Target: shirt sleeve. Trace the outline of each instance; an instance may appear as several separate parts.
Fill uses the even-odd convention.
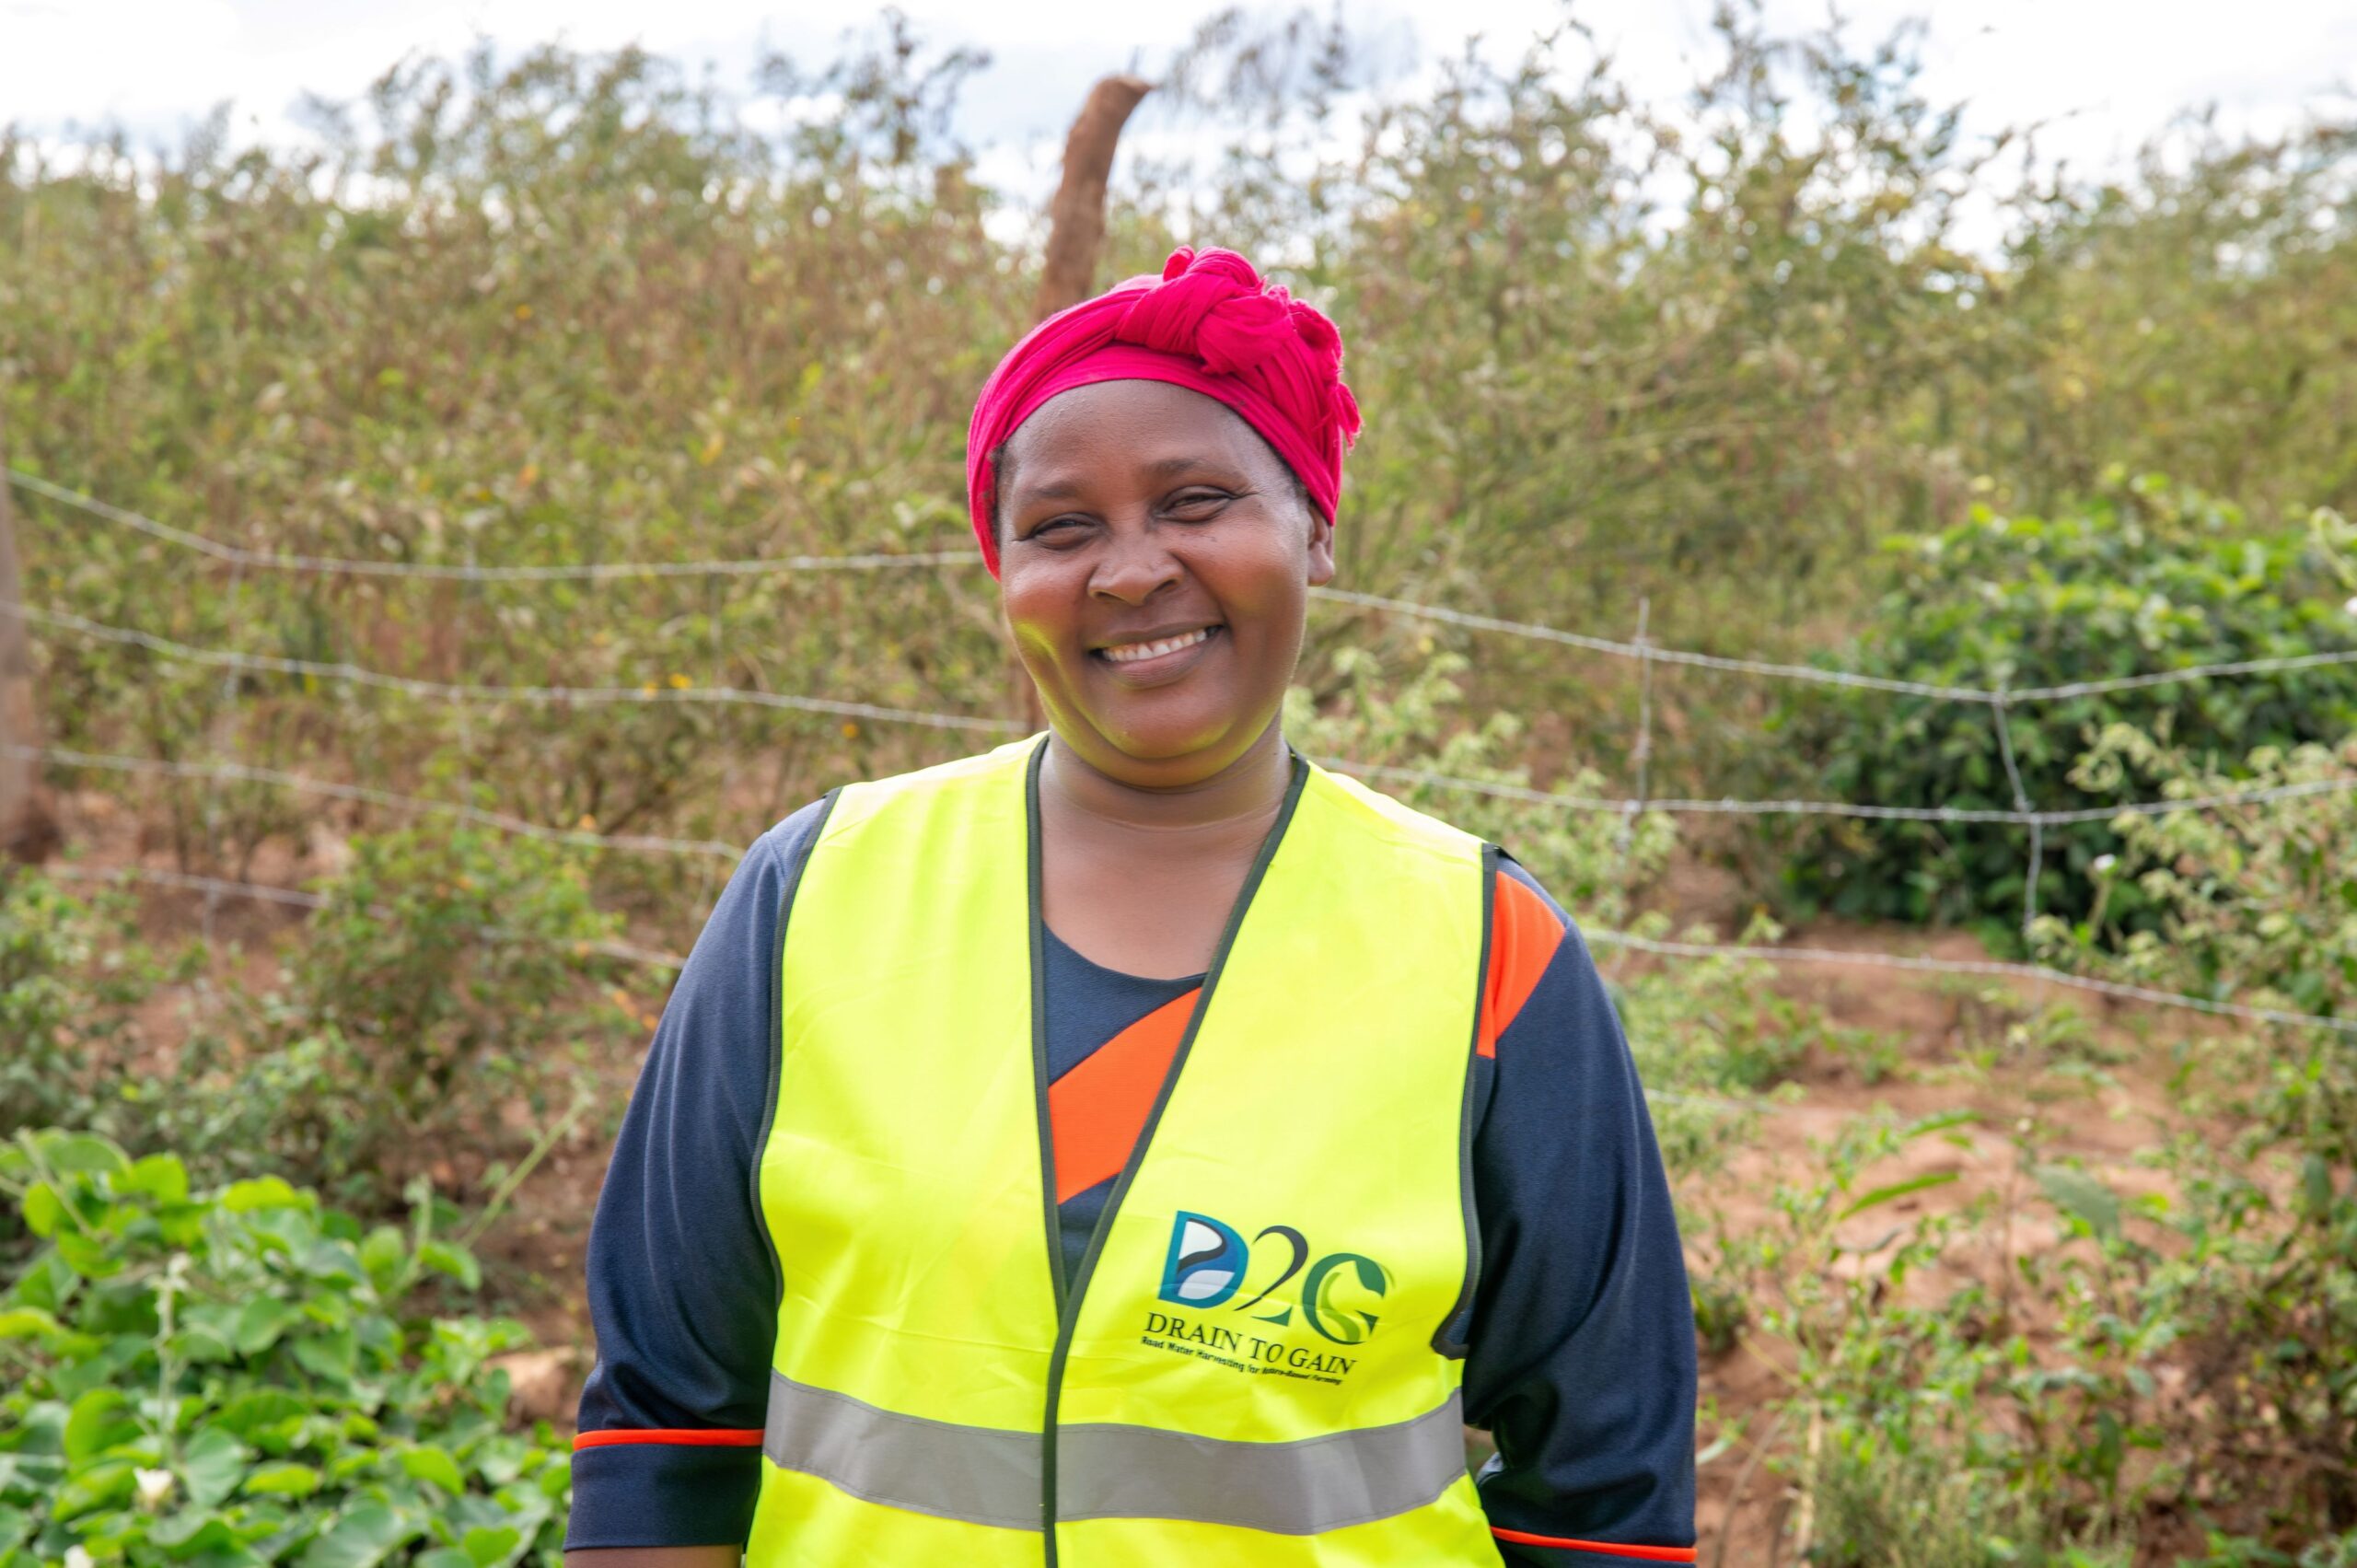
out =
[[[1463,1381],[1468,1422],[1492,1432],[1498,1450],[1477,1481],[1503,1558],[1520,1568],[1598,1568],[1607,1562],[1693,1562],[1695,1335],[1680,1238],[1643,1090],[1615,1010],[1576,928],[1519,865],[1501,862],[1486,1019],[1479,1035],[1476,1094],[1487,1087],[1472,1150],[1475,1202],[1482,1250]]]
[[[760,839],[732,877],[687,959],[659,1022],[619,1134],[592,1225],[585,1265],[598,1356],[580,1400],[567,1550],[742,1544],[749,1531],[761,1481],[761,1452],[779,1278],[755,1201],[755,1167],[768,1109],[781,906],[819,824],[820,806],[797,812]]]

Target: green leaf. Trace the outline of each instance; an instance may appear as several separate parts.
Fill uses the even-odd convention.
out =
[[[340,1290],[358,1285],[363,1280],[363,1272],[355,1251],[350,1245],[337,1240],[324,1238],[315,1241],[302,1255],[300,1264],[305,1274],[320,1284]]]
[[[2123,1434],[2116,1417],[2107,1409],[2096,1411],[2097,1440],[2087,1455],[2098,1478],[2109,1488],[2116,1481],[2123,1455]]]
[[[110,1250],[104,1243],[76,1230],[65,1230],[53,1237],[57,1254],[74,1272],[88,1279],[105,1279],[122,1271],[125,1262],[123,1258]]]
[[[403,1237],[398,1229],[389,1225],[380,1225],[370,1232],[359,1249],[360,1261],[368,1277],[379,1292],[389,1290],[398,1278],[406,1252]]]
[[[201,1302],[182,1307],[177,1318],[176,1353],[196,1364],[224,1363],[237,1358],[238,1353],[234,1343],[234,1329],[241,1309],[232,1302]]]
[[[115,1177],[111,1185],[118,1194],[139,1192],[148,1194],[166,1203],[180,1203],[187,1201],[191,1190],[186,1167],[178,1157],[168,1154],[159,1154],[144,1157]]]
[[[479,1289],[481,1284],[480,1265],[470,1253],[449,1242],[435,1239],[425,1242],[417,1249],[416,1258],[421,1266],[433,1269],[456,1278],[470,1291]]]
[[[266,1387],[236,1396],[224,1406],[212,1423],[239,1437],[251,1439],[259,1430],[300,1415],[305,1408],[301,1400],[284,1388]]]
[[[424,1530],[424,1521],[404,1516],[382,1503],[369,1501],[355,1505],[324,1533],[314,1539],[298,1561],[298,1568],[373,1568],[397,1549]]]
[[[462,1550],[445,1547],[422,1554],[413,1560],[413,1568],[477,1568],[473,1561]]]
[[[247,1495],[308,1496],[319,1489],[321,1482],[320,1471],[309,1465],[288,1461],[261,1466],[246,1478],[241,1491]]]
[[[53,1235],[64,1210],[64,1202],[46,1181],[32,1186],[26,1193],[22,1202],[22,1213],[27,1226],[36,1237],[47,1238]]]
[[[463,1493],[466,1489],[465,1480],[456,1461],[448,1451],[439,1446],[423,1445],[402,1451],[400,1460],[402,1470],[412,1478],[429,1482],[454,1496]]]
[[[35,1135],[35,1148],[52,1169],[64,1173],[104,1174],[122,1170],[131,1164],[123,1151],[110,1140],[92,1133],[49,1131]]]
[[[129,1459],[107,1461],[70,1476],[56,1493],[50,1506],[52,1519],[67,1520],[129,1497],[135,1484],[135,1465]]]
[[[277,1342],[286,1329],[301,1318],[300,1309],[290,1302],[273,1296],[258,1296],[248,1303],[238,1315],[232,1335],[233,1343],[239,1353],[248,1357],[257,1356]]]
[[[1933,1172],[1872,1190],[1853,1202],[1838,1215],[1837,1219],[1845,1219],[1911,1193],[1953,1183],[1958,1179],[1957,1172]]]
[[[206,1427],[191,1439],[182,1450],[180,1475],[192,1504],[211,1508],[236,1492],[251,1457],[251,1451],[234,1435],[217,1427]]]
[[[147,1536],[151,1544],[168,1548],[175,1558],[184,1558],[202,1551],[238,1544],[234,1532],[211,1506],[191,1505],[152,1526]]]
[[[352,1379],[356,1365],[356,1342],[349,1328],[295,1340],[292,1352],[297,1363],[317,1376],[341,1385]]]
[[[505,1486],[521,1475],[532,1450],[528,1445],[515,1437],[503,1434],[488,1437],[472,1452],[471,1460],[478,1474],[493,1486]]]
[[[2076,1167],[2050,1165],[2038,1167],[2035,1177],[2047,1198],[2063,1212],[2082,1221],[2097,1238],[2108,1238],[2119,1235],[2120,1212],[2118,1196],[2097,1179]]]
[[[50,1313],[35,1307],[21,1307],[0,1310],[0,1340],[42,1337],[56,1332],[60,1326]]]
[[[128,1401],[121,1392],[111,1388],[96,1388],[75,1400],[64,1430],[63,1447],[68,1459],[76,1461],[92,1458],[137,1432],[137,1424],[120,1416]]]
[[[493,1564],[505,1562],[524,1542],[523,1533],[512,1526],[477,1527],[468,1530],[462,1540],[463,1550],[472,1568],[492,1568]]]
[[[2320,1221],[2330,1215],[2334,1193],[2330,1166],[2321,1155],[2311,1153],[2305,1157],[2303,1164],[2303,1185],[2304,1205],[2308,1218]]]
[[[235,1182],[222,1193],[220,1206],[230,1213],[248,1213],[271,1209],[302,1206],[302,1198],[290,1184],[278,1177],[266,1177]]]

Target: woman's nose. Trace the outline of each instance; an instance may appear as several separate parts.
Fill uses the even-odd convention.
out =
[[[1117,527],[1112,529],[1109,547],[1100,559],[1090,583],[1091,592],[1130,604],[1143,604],[1163,587],[1178,581],[1183,569],[1159,539],[1156,530],[1147,526]]]

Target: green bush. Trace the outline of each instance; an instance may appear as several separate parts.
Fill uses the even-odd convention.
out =
[[[456,1157],[461,1182],[474,1178],[468,1156],[496,1160],[582,1101],[590,1047],[638,1034],[642,1025],[616,1004],[606,951],[617,922],[593,905],[579,862],[553,846],[464,827],[355,837],[346,870],[321,887],[327,901],[287,939],[277,984],[254,993],[232,989],[211,1006],[190,1006],[158,1033],[148,1020],[150,998],[177,971],[140,944],[130,905],[112,898],[89,902],[32,873],[0,888],[0,1137],[22,1126],[65,1125],[107,1135],[135,1150],[174,1149],[202,1180],[270,1173],[319,1188],[370,1214],[396,1209],[405,1180],[425,1157]]]
[[[1516,759],[1525,726],[1513,714],[1494,713],[1472,725],[1462,714],[1469,658],[1423,636],[1399,654],[1394,669],[1375,650],[1345,645],[1332,652],[1330,670],[1319,686],[1295,686],[1288,693],[1284,730],[1295,747],[1324,762],[1347,760],[1376,770],[1366,780],[1372,786],[1501,845],[1531,872],[1577,921],[1604,927],[1624,924],[1632,897],[1660,877],[1676,845],[1676,826],[1666,813],[1649,812],[1631,817],[1549,807],[1526,798],[1536,792],[1528,766]],[[1599,796],[1606,787],[1599,775],[1582,768],[1554,782],[1553,791],[1574,796]],[[1439,785],[1414,775],[1441,774],[1479,786]]]
[[[285,1002],[299,1032],[332,1034],[347,1052],[347,1088],[380,1105],[355,1159],[374,1159],[392,1141],[448,1132],[483,1135],[509,1096],[524,1095],[536,1113],[547,1112],[549,1080],[578,1056],[583,1033],[612,1021],[611,1007],[584,995],[584,981],[611,972],[615,962],[600,954],[620,923],[593,903],[578,859],[553,846],[481,829],[408,830],[354,841],[352,860],[289,952]]]
[[[502,1153],[517,1141],[518,1123],[539,1130],[582,1095],[586,1047],[621,1021],[614,1003],[593,983],[615,967],[600,951],[618,923],[592,903],[580,865],[553,846],[470,828],[422,828],[353,840],[350,865],[323,889],[328,899],[288,944],[279,988],[241,1000],[230,1039],[200,1038],[183,1058],[165,1137],[226,1174],[282,1173],[369,1212],[388,1211],[424,1157]]]
[[[435,1234],[436,1206],[421,1197],[410,1232],[363,1225],[273,1177],[194,1193],[181,1161],[166,1154],[135,1160],[91,1134],[42,1131],[0,1147],[0,1181],[43,1245],[0,1298],[0,1360],[8,1369],[0,1404],[0,1566],[57,1562],[77,1547],[93,1562],[366,1568],[392,1558],[440,1568],[505,1568],[519,1562],[557,1563],[569,1493],[568,1457],[545,1423],[521,1434],[505,1427],[508,1376],[486,1362],[530,1343],[527,1330],[510,1319],[429,1316],[416,1303],[434,1289],[462,1296],[480,1283],[470,1253]]]
[[[2196,1397],[2177,1417],[2213,1473],[2242,1474],[2247,1492],[2305,1529],[2357,1530],[2357,1041],[2340,1032],[2287,1027],[2202,1049],[2224,1057],[2227,1106],[2243,1126],[2233,1139],[2189,1135],[2174,1154],[2189,1199],[2174,1220],[2180,1246],[2166,1256],[2130,1258],[2151,1294],[2177,1297],[2177,1315],[2200,1350]],[[2357,1003],[2357,796],[2335,785],[2357,772],[2357,742],[2256,750],[2230,769],[2120,726],[2106,732],[2078,767],[2080,782],[2096,790],[2129,784],[2165,799],[2213,795],[2238,778],[2287,797],[2228,809],[2122,818],[2120,854],[2088,919],[2073,927],[2049,920],[2038,931],[2042,957],[2118,980],[2248,1005],[2347,1019]],[[2109,905],[2131,889],[2145,900],[2156,929],[2121,934]]]
[[[2021,690],[2156,673],[2199,665],[2357,650],[2357,616],[2346,610],[2348,526],[2326,513],[2302,528],[2257,528],[2234,507],[2149,477],[2054,520],[1976,512],[1970,522],[1943,532],[1892,540],[1898,578],[1839,667],[1861,674],[1941,685]],[[2237,760],[2254,748],[2338,738],[2357,726],[2357,663],[2142,687],[2012,707],[2003,717],[2029,804],[2038,810],[2097,808],[2140,797],[2128,781],[2073,778],[2073,765],[2088,740],[2113,723],[2152,731],[2190,754]],[[1855,918],[2019,927],[2029,837],[2022,826],[1817,819],[1794,834],[1786,878],[1802,905]],[[2009,810],[2015,804],[1990,705],[1878,691],[1825,687],[1791,701],[1775,718],[1829,797],[1887,806]],[[2100,820],[2047,830],[2038,906],[2070,920],[2085,916],[2097,896],[2094,864],[2120,847],[2113,826]],[[2154,919],[2129,889],[2114,894],[2109,918],[2131,930]]]
[[[2050,918],[2038,931],[2041,953],[2056,962],[2165,989],[2292,1012],[2347,1016],[2357,1004],[2357,801],[2340,782],[2357,775],[2357,735],[2333,745],[2258,748],[2238,760],[2210,760],[2122,724],[2106,728],[2073,772],[2073,782],[2090,794],[2132,793],[2158,801],[2216,796],[2228,791],[2277,792],[2280,797],[2223,808],[2121,816],[2114,824],[2121,848],[2097,874],[2098,897],[2084,919],[2071,924]],[[2145,929],[2124,929],[2115,911],[2124,902],[2140,911]]]
[[[0,1038],[8,1047],[0,1056],[0,1137],[25,1127],[61,1123],[110,1131],[142,1090],[133,1070],[130,1007],[149,992],[162,971],[135,936],[128,909],[119,901],[87,902],[37,872],[0,873]]]

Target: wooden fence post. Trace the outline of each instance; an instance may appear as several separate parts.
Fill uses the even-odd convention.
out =
[[[1068,134],[1060,185],[1050,210],[1051,225],[1041,276],[1034,305],[1035,321],[1089,297],[1104,239],[1108,185],[1119,138],[1130,116],[1152,85],[1132,75],[1108,75],[1094,85]],[[1023,722],[1036,731],[1046,722],[1036,689],[1016,660],[1011,658],[1016,698]]]
[[[1094,86],[1068,135],[1060,186],[1051,209],[1051,228],[1034,313],[1039,319],[1083,300],[1093,292],[1094,275],[1104,238],[1108,184],[1118,141],[1128,119],[1152,85],[1131,75],[1108,75]]]
[[[26,621],[16,610],[23,598],[9,489],[4,473],[0,473],[0,855],[27,864],[40,864],[56,847],[60,834],[35,752],[41,745]],[[5,451],[0,449],[0,468],[5,466]]]

